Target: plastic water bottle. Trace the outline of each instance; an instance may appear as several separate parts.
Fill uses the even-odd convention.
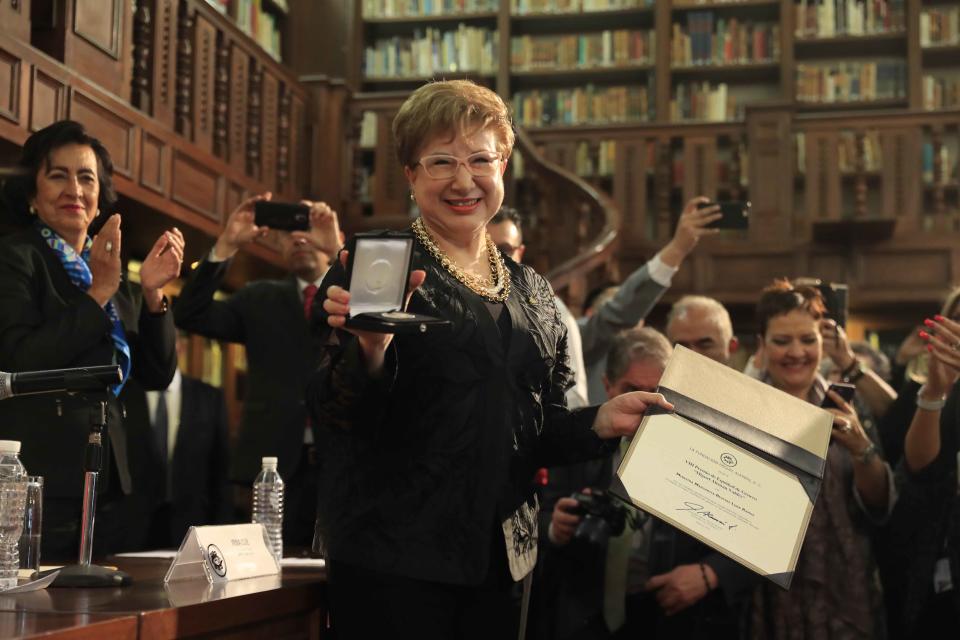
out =
[[[262,457],[262,468],[255,481],[253,487],[252,521],[264,525],[269,542],[269,548],[279,563],[283,552],[282,525],[283,519],[284,484],[277,470],[278,461],[276,457]]]
[[[19,458],[21,443],[17,441],[0,440],[0,590],[16,587],[19,567],[19,542],[23,527],[27,485],[27,473]]]

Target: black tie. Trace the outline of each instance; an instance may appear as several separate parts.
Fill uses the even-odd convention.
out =
[[[159,391],[154,423],[155,435],[157,439],[158,449],[160,456],[162,472],[162,476],[165,494],[165,498],[170,499],[170,481],[168,471],[169,466],[168,453],[168,409],[165,391]]]

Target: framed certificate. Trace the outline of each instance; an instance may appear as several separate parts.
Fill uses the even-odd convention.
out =
[[[677,347],[661,380],[660,392],[676,407],[673,413],[651,411],[645,416],[616,473],[611,491],[626,501],[694,537],[784,588],[789,587],[822,479],[833,419],[831,414],[682,347]]]

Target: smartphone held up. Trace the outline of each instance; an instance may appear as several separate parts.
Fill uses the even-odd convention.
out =
[[[310,208],[306,204],[298,203],[289,203],[264,200],[259,200],[254,205],[254,221],[256,225],[282,231],[308,231],[310,227]]]
[[[710,207],[715,205],[720,207],[721,218],[711,223],[707,226],[711,228],[744,230],[749,228],[749,220],[751,205],[750,201],[724,201],[712,202],[713,201],[697,204],[699,209]]]

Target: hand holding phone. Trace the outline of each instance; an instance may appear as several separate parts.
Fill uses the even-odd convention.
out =
[[[750,201],[721,201],[717,202],[704,202],[697,205],[699,209],[715,205],[720,207],[721,218],[707,226],[711,228],[726,229],[747,229],[749,226],[749,217],[751,206]]]
[[[829,390],[838,394],[846,403],[851,403],[854,397],[856,390],[856,386],[852,384],[836,382],[829,385]],[[836,408],[840,408],[830,395],[826,393],[820,407],[826,409]]]
[[[261,200],[254,203],[254,221],[256,226],[285,231],[306,231],[310,229],[310,210],[307,205],[300,203],[290,203]]]

